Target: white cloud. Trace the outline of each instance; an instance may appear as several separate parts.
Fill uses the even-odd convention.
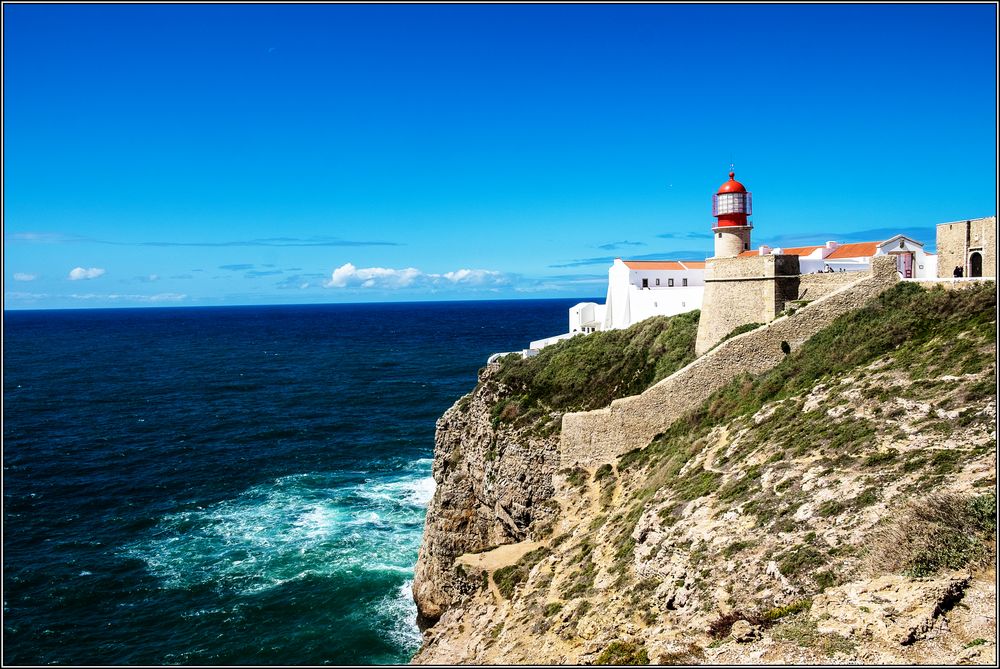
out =
[[[455,284],[486,285],[503,285],[510,282],[502,272],[486,270],[460,269],[455,271],[448,272],[441,275],[429,275],[433,278],[442,278]]]
[[[22,273],[18,272],[13,274],[14,280],[24,282],[32,281],[36,279],[38,275],[27,273]]]
[[[396,269],[376,267],[366,268],[358,268],[351,263],[347,263],[333,270],[330,279],[323,282],[324,287],[331,288],[360,287],[365,288],[386,288],[393,289],[423,286],[431,288],[450,285],[487,286],[495,286],[506,285],[510,283],[509,277],[501,272],[481,269],[461,269],[440,274],[424,272],[415,268]]]
[[[87,279],[92,279],[97,278],[105,274],[106,270],[101,268],[94,267],[86,269],[82,267],[76,267],[69,272],[68,278],[73,281]]]
[[[70,295],[71,298],[81,300],[133,301],[136,302],[166,302],[181,301],[187,298],[187,294],[173,293],[161,293],[152,295],[130,294],[99,294],[90,293],[86,294],[74,294]]]
[[[324,286],[340,288],[358,286],[365,288],[379,287],[384,288],[403,288],[411,285],[424,274],[419,270],[414,268],[394,269],[375,267],[369,268],[357,268],[351,263],[347,263],[333,270],[330,280],[324,282]]]

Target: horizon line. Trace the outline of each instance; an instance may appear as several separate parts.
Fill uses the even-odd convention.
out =
[[[507,297],[505,298],[468,299],[387,300],[383,301],[341,302],[285,303],[209,304],[139,305],[128,306],[58,307],[25,307],[3,308],[3,314],[17,312],[84,311],[96,311],[170,309],[195,309],[269,307],[310,307],[333,306],[398,305],[490,302],[522,302],[535,301],[600,300],[604,297],[594,297],[590,298],[580,297]]]

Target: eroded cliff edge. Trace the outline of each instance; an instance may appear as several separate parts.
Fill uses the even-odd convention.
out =
[[[493,381],[500,363],[494,363],[481,370],[478,387],[453,405],[437,422],[433,468],[436,490],[428,508],[424,533],[414,577],[414,595],[422,625],[436,621],[449,606],[475,589],[454,566],[456,558],[465,553],[478,553],[499,545],[515,543],[537,535],[539,527],[552,520],[558,507],[548,503],[554,492],[552,477],[558,462],[558,433],[517,428],[499,421],[492,411],[505,387]]]
[[[995,586],[996,459],[995,286],[988,285],[952,294],[903,285],[816,335],[768,374],[738,378],[642,448],[600,466],[559,471],[545,408],[561,405],[556,388],[577,379],[527,379],[502,366],[487,370],[477,390],[446,413],[439,424],[435,469],[438,491],[430,508],[415,588],[421,609],[438,617],[414,661],[426,663],[851,663],[991,663],[996,656]],[[552,478],[518,482],[532,457]],[[573,354],[601,357],[600,337],[587,336],[595,350]],[[635,369],[626,365],[614,372],[627,378]],[[493,385],[502,378],[514,387]]]

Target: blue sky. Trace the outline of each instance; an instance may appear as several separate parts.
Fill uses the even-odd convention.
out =
[[[996,5],[422,5],[132,5],[16,5],[4,4],[4,303],[5,309],[602,296],[611,258],[703,258],[710,252],[711,196],[734,161],[738,177],[754,192],[754,245],[879,239],[904,231],[932,245],[934,224],[996,213]]]

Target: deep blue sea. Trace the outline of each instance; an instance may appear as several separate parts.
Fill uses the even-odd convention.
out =
[[[567,309],[578,299],[482,302],[5,312],[3,348],[4,664],[300,664],[405,663],[420,644],[410,589],[426,508],[434,487],[430,474],[435,420],[459,397],[471,389],[489,353],[525,348],[530,340],[566,331]]]

